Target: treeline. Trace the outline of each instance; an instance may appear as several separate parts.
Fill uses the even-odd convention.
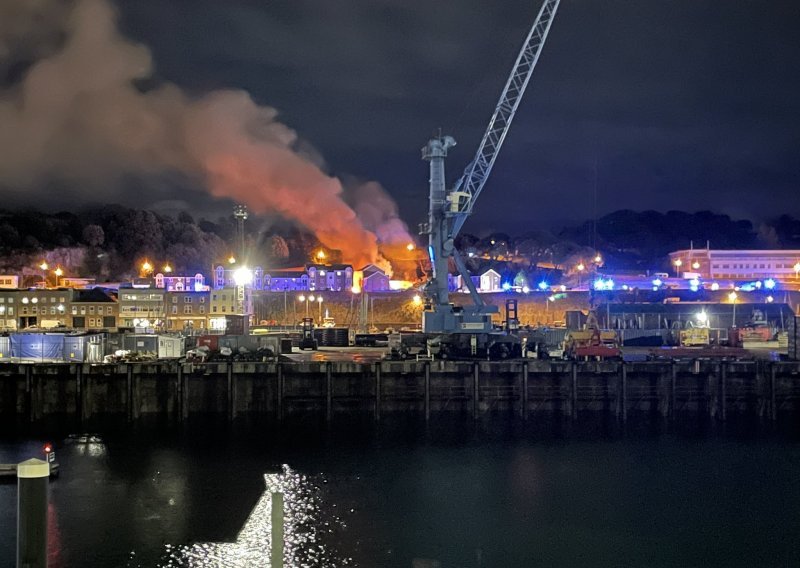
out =
[[[174,217],[150,211],[113,206],[73,212],[45,213],[33,210],[0,211],[0,271],[17,271],[33,266],[50,251],[57,249],[81,249],[82,265],[68,267],[77,274],[105,279],[125,278],[136,274],[137,267],[145,258],[158,263],[168,262],[178,273],[208,273],[212,263],[222,261],[238,251],[237,226],[233,216],[222,216],[215,220],[196,219],[184,212]],[[707,211],[693,213],[620,210],[600,218],[554,232],[538,230],[519,235],[496,233],[482,237],[462,233],[456,243],[474,270],[487,259],[513,263],[520,267],[551,264],[565,269],[600,251],[605,265],[612,268],[647,269],[666,268],[666,253],[693,245],[701,249],[709,241],[712,248],[800,248],[800,220],[785,215],[758,225]],[[308,260],[319,243],[310,232],[252,217],[246,221],[246,245],[250,262],[279,267],[302,264]]]
[[[620,210],[599,218],[553,232],[537,230],[516,236],[503,233],[494,233],[482,238],[468,234],[459,235],[457,244],[460,249],[495,258],[526,258],[534,262],[568,266],[585,259],[595,251],[602,252],[605,266],[623,269],[647,269],[668,268],[666,253],[691,247],[704,248],[708,244],[715,249],[781,249],[800,248],[800,219],[786,215],[755,225],[750,220],[735,220],[728,216],[705,211],[691,213],[680,211],[661,212]]]
[[[230,215],[216,220],[196,219],[184,212],[174,217],[150,211],[113,206],[76,212],[45,213],[33,210],[13,211],[0,211],[0,257],[3,269],[19,271],[56,249],[83,249],[83,265],[70,267],[75,273],[105,279],[126,278],[135,275],[141,262],[146,259],[158,264],[169,263],[177,273],[192,274],[196,272],[208,274],[212,263],[222,261],[239,250],[236,221]],[[256,220],[248,220],[246,246],[253,262],[269,262],[274,265],[285,265],[294,262],[304,262],[318,241],[312,235],[291,227],[278,233]]]

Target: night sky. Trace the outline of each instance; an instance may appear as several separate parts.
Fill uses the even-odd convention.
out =
[[[518,232],[592,218],[595,187],[598,215],[619,209],[709,209],[755,220],[785,213],[800,215],[800,34],[800,3],[795,0],[563,0],[537,68],[489,182],[465,230],[478,233],[494,229]],[[455,180],[473,155],[518,50],[541,4],[536,0],[422,2],[405,0],[286,0],[282,1],[206,0],[117,0],[123,33],[152,48],[157,79],[174,82],[193,95],[220,88],[245,88],[257,103],[277,108],[280,120],[293,129],[324,158],[325,168],[331,174],[379,181],[398,202],[402,218],[412,227],[422,220],[427,206],[427,164],[420,160],[420,148],[439,127],[459,141],[448,162],[449,180]],[[211,200],[176,183],[147,200],[182,200],[207,213]]]

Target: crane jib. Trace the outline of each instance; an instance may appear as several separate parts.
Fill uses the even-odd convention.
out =
[[[463,261],[454,247],[454,241],[474,205],[488,178],[540,55],[560,0],[545,0],[520,51],[475,155],[454,187],[448,192],[445,187],[445,173],[444,162],[448,152],[456,143],[451,136],[440,136],[429,141],[422,151],[422,158],[430,162],[428,222],[424,226],[424,234],[428,234],[431,277],[424,288],[432,309],[423,311],[423,330],[427,333],[452,333],[458,331],[472,333],[491,332],[492,326],[491,315],[497,308],[485,305],[479,296]],[[473,305],[455,309],[449,300],[448,263],[452,258],[471,295]]]

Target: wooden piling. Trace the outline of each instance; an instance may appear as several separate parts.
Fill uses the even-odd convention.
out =
[[[720,363],[720,371],[719,375],[720,379],[720,387],[719,391],[720,401],[719,401],[721,413],[721,420],[726,422],[727,414],[727,367],[725,363]]]
[[[381,365],[379,362],[375,364],[375,391],[374,414],[375,423],[380,422],[381,416]]]
[[[326,364],[326,420],[329,424],[332,419],[332,364],[329,360]]]
[[[627,399],[627,367],[624,362],[620,363],[621,373],[620,395],[621,399],[621,415],[622,423],[625,424],[627,423],[627,406],[628,408]]]
[[[282,421],[284,417],[283,406],[284,381],[283,370],[283,366],[280,362],[276,364],[277,368],[277,377],[276,400],[277,417],[279,421]]]
[[[523,421],[527,421],[528,417],[528,397],[529,369],[529,363],[525,361],[522,367],[522,381],[521,404],[522,405],[521,412]]]
[[[475,362],[473,365],[473,380],[472,407],[472,411],[473,419],[477,419],[478,415],[479,401],[479,363]]]
[[[32,365],[24,365],[26,394],[25,398],[26,410],[29,422],[34,422],[36,417],[36,412],[35,407],[36,401],[33,387],[32,370]]]
[[[179,423],[184,422],[184,401],[183,397],[184,381],[183,365],[179,363],[177,368],[176,385],[176,417]]]
[[[126,410],[128,423],[129,422],[133,421],[134,417],[133,400],[133,365],[129,363],[126,366]]]
[[[770,365],[770,416],[772,421],[775,422],[778,417],[778,411],[776,401],[776,367],[774,363]]]
[[[426,424],[430,419],[430,382],[431,378],[430,361],[426,361],[424,367],[424,410]]]
[[[571,367],[571,372],[570,413],[572,420],[577,420],[578,410],[577,374],[578,376],[577,367],[577,362],[573,361]]]

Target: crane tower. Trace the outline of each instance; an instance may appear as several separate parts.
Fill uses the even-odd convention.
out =
[[[423,313],[423,332],[438,334],[464,333],[471,334],[484,334],[492,331],[491,314],[497,312],[497,306],[487,306],[479,296],[464,263],[454,245],[455,239],[473,208],[488,178],[540,55],[561,0],[545,0],[521,49],[476,153],[459,180],[450,191],[446,190],[444,162],[448,152],[456,143],[451,136],[440,136],[429,141],[422,151],[422,158],[430,163],[429,212],[427,222],[423,227],[423,234],[428,234],[428,248],[432,269],[431,276],[425,286],[426,309]],[[449,302],[448,278],[448,261],[452,257],[470,292],[473,305],[455,306]]]

